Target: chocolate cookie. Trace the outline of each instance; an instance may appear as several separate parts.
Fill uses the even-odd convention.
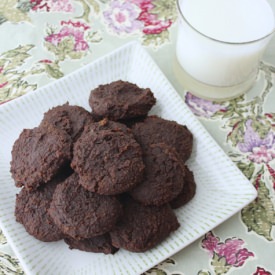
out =
[[[139,117],[126,120],[119,120],[119,122],[125,125],[129,128],[132,128],[136,123],[143,122],[145,120],[147,116],[143,116],[141,117],[141,116]]]
[[[174,121],[169,121],[156,116],[149,116],[143,121],[145,122],[137,123],[131,128],[137,141],[144,147],[145,147],[151,144],[159,143],[163,142],[174,148],[184,163],[190,156],[192,151],[193,141],[193,137],[192,133],[188,130],[186,126],[181,125]]]
[[[95,121],[91,114],[86,110],[82,107],[74,105],[70,105],[67,103],[65,104],[54,107],[45,113],[43,119],[41,123],[42,124],[46,122],[51,124],[66,131],[70,135],[74,141],[79,137],[83,130],[86,124],[91,123]]]
[[[131,196],[136,200],[141,203],[145,205],[154,205],[159,206],[167,203],[176,198],[183,188],[184,182],[185,171],[183,162],[179,159],[177,155],[169,146],[164,143],[158,143],[146,147],[146,151],[144,153],[145,173],[144,180],[133,189],[130,192]]]
[[[185,168],[185,183],[182,190],[178,196],[170,202],[171,207],[174,209],[178,208],[184,205],[188,202],[195,196],[196,190],[196,184],[194,178],[193,172],[188,169],[186,165]]]
[[[125,124],[118,122],[112,121],[106,118],[105,118],[95,123],[93,123],[86,126],[89,127],[90,131],[98,132],[99,131],[110,130],[114,132],[122,132],[134,138],[134,136],[131,130]]]
[[[143,206],[131,199],[129,199],[124,202],[124,213],[123,218],[119,221],[115,227],[110,233],[113,246],[135,252],[143,252],[152,248],[165,239],[168,235],[179,227],[178,221],[174,213],[168,204],[159,207],[153,206]]]
[[[100,126],[88,125],[84,130],[80,137],[74,145],[73,152],[73,158],[71,166],[79,175],[80,179],[80,184],[85,188],[90,191],[106,195],[112,195],[122,193],[129,190],[142,180],[143,177],[144,167],[141,148],[132,135],[117,128],[115,130],[110,128],[105,130],[105,126],[103,126],[101,130]]]
[[[120,80],[108,84],[102,85],[91,91],[89,102],[93,113],[97,116],[102,117],[106,117],[114,121],[121,120],[129,119],[141,116],[145,116],[156,102],[153,94],[150,89],[143,89],[132,83]]]
[[[71,160],[71,152],[72,142],[70,136],[62,130],[59,129],[49,124],[45,124],[45,125],[31,129],[24,129],[17,140],[15,142],[12,149],[11,172],[12,176],[14,179],[17,187],[23,186],[29,190],[34,190],[39,186],[52,179],[59,170]]]
[[[67,179],[62,184],[58,185],[54,193],[50,207],[48,211],[51,217],[64,234],[75,239],[87,239],[104,234],[111,230],[117,221],[121,214],[121,206],[118,200],[112,196],[104,196],[93,193],[86,190],[78,183],[79,178],[77,174],[75,173]]]
[[[48,215],[47,211],[50,206],[53,194],[57,185],[61,183],[69,175],[69,171],[65,171],[61,173],[49,182],[40,187],[36,190],[30,192],[25,189],[27,188],[22,188],[20,192],[16,197],[16,202],[15,213],[16,221],[22,224],[25,228],[28,233],[38,239],[45,242],[57,241],[63,238],[63,234],[60,230],[54,223],[50,216]]]
[[[119,250],[111,244],[111,239],[108,233],[103,235],[99,236],[88,239],[81,240],[77,240],[70,238],[65,238],[64,241],[68,244],[70,249],[76,249],[88,252],[100,253],[109,254],[113,254]]]

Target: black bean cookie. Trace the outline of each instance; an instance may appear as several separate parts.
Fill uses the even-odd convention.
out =
[[[126,120],[119,120],[119,122],[124,124],[125,125],[129,128],[132,128],[136,123],[143,122],[146,118],[148,116],[141,116],[143,117],[139,117]]]
[[[95,121],[91,114],[86,110],[82,107],[74,105],[70,105],[68,103],[54,107],[45,113],[43,119],[41,123],[42,124],[46,122],[51,124],[66,131],[70,135],[74,141],[79,137],[83,130],[86,124],[91,123]]]
[[[169,121],[156,116],[149,116],[143,121],[145,122],[137,123],[131,128],[137,141],[144,147],[145,147],[151,144],[163,142],[174,148],[184,163],[190,156],[192,151],[193,141],[193,136],[186,126],[181,125],[174,121]]]
[[[64,234],[74,239],[86,239],[104,234],[111,230],[121,215],[122,211],[119,201],[114,196],[103,196],[86,190],[78,183],[79,179],[78,175],[74,173],[62,183],[58,185],[55,190],[51,204],[48,212],[55,223]]]
[[[63,171],[63,172],[59,174],[53,179],[49,182],[40,187],[34,191],[27,191],[26,188],[22,188],[20,192],[16,197],[16,202],[15,213],[16,221],[22,224],[25,228],[28,233],[38,239],[45,242],[57,241],[63,238],[63,234],[59,228],[55,224],[52,219],[48,214],[47,211],[50,206],[52,199],[53,194],[57,185],[61,183],[69,175],[69,171]]]
[[[59,170],[71,160],[71,153],[72,141],[69,135],[63,131],[49,124],[45,124],[45,125],[31,129],[24,129],[17,140],[15,142],[12,149],[11,172],[12,176],[14,179],[17,187],[23,186],[29,190],[34,190],[39,186],[52,179]]]
[[[144,153],[145,173],[143,181],[130,191],[131,196],[136,200],[141,203],[145,205],[154,205],[159,206],[165,204],[169,202],[178,196],[182,189],[184,184],[185,171],[183,162],[179,158],[177,154],[169,146],[164,143],[157,143],[159,144],[154,144],[147,147]]]
[[[132,188],[141,181],[143,177],[144,167],[141,148],[132,135],[124,132],[116,128],[116,130],[110,129],[100,129],[100,126],[88,125],[84,130],[80,137],[74,145],[73,152],[73,158],[71,166],[79,175],[80,179],[80,184],[87,190],[101,194],[108,195],[112,195],[125,192]]]
[[[187,166],[185,166],[185,183],[182,189],[182,190],[178,196],[170,202],[171,207],[174,209],[178,208],[184,205],[190,201],[195,195],[196,191],[196,185],[194,177],[193,172],[189,170]]]
[[[86,126],[89,127],[90,131],[98,132],[99,131],[110,130],[114,132],[122,132],[134,138],[134,136],[130,128],[128,128],[125,124],[118,122],[112,121],[106,118],[103,119],[95,123],[90,123],[90,124]]]
[[[145,116],[156,102],[156,100],[153,94],[149,88],[143,89],[132,83],[125,81],[119,80],[109,84],[101,85],[95,89],[91,91],[89,101],[92,111],[95,115],[103,118],[106,117],[114,121],[121,120],[129,119],[142,116]]]
[[[99,236],[88,239],[81,240],[77,240],[70,238],[65,238],[64,240],[66,244],[68,244],[70,249],[76,249],[88,252],[100,253],[109,254],[113,254],[118,251],[118,248],[115,248],[111,243],[111,239],[109,234],[106,234]]]
[[[117,223],[115,227],[110,233],[113,246],[135,252],[143,252],[152,248],[165,239],[168,235],[179,227],[178,221],[174,213],[168,204],[159,207],[153,206],[143,206],[131,199],[124,201],[124,211],[123,218]]]

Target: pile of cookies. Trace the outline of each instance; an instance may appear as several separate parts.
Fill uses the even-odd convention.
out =
[[[121,248],[134,252],[144,252],[154,247],[180,226],[173,209],[180,207],[192,199],[196,190],[193,174],[185,164],[192,151],[193,136],[186,126],[154,116],[148,116],[148,112],[157,101],[150,89],[143,89],[132,83],[119,80],[108,84],[102,85],[91,91],[89,103],[93,112],[89,112],[82,107],[66,104],[54,107],[46,112],[39,126],[32,129],[24,129],[13,145],[11,165],[11,173],[17,187],[22,187],[20,192],[16,196],[15,216],[17,222],[21,223],[29,234],[44,242],[63,240],[72,248],[93,252],[112,254]]]

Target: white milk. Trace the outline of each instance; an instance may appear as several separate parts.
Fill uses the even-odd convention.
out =
[[[177,57],[180,64],[186,72],[201,82],[216,86],[233,86],[243,82],[249,79],[254,79],[256,75],[259,61],[271,37],[270,33],[272,32],[275,26],[273,11],[266,0],[179,0],[180,9],[187,22],[180,16],[178,33],[177,50]],[[259,41],[251,42],[255,40]]]

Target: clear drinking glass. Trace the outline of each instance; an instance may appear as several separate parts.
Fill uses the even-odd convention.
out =
[[[258,71],[259,62],[266,48],[272,37],[274,30],[260,38],[252,41],[238,42],[227,42],[212,38],[202,33],[192,26],[192,23],[187,20],[181,9],[180,0],[177,0],[178,11],[179,13],[178,32],[176,48],[176,53],[178,65],[177,68],[177,74],[185,87],[198,96],[208,99],[223,100],[235,97],[249,90],[255,81]]]

